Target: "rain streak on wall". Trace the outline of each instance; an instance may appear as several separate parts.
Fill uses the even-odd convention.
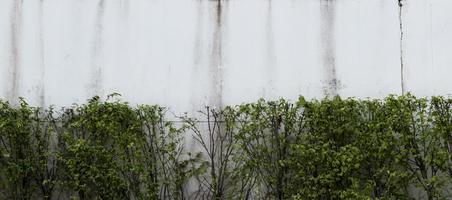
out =
[[[256,100],[261,97],[272,99],[283,97],[293,99],[300,95],[319,98],[325,95],[334,95],[362,97],[382,97],[388,94],[400,94],[403,88],[417,95],[443,95],[452,93],[452,36],[452,0],[405,0],[400,3],[396,0],[174,0],[1,0],[0,5],[0,97],[12,101],[21,96],[36,105],[53,105],[63,106],[82,102],[94,95],[105,96],[113,92],[121,93],[127,101],[133,103],[162,104],[170,107],[176,113],[191,112],[201,109],[204,105],[221,106]]]

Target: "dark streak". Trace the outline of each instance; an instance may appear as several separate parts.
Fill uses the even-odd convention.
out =
[[[266,20],[266,55],[267,61],[266,63],[267,67],[266,72],[267,70],[267,76],[269,83],[267,93],[267,97],[271,97],[272,94],[274,89],[274,77],[273,77],[275,73],[275,63],[274,42],[274,38],[272,20],[272,0],[268,0],[268,4]]]
[[[403,9],[403,0],[398,0],[399,13],[399,19],[400,37],[400,69],[401,81],[401,85],[402,95],[405,94],[406,88],[405,89],[404,66],[404,60],[403,41],[404,38],[403,25],[402,13]]]
[[[211,88],[211,97],[209,104],[218,108],[222,107],[223,91],[223,71],[222,73],[223,57],[222,47],[223,37],[222,31],[223,25],[223,4],[221,0],[216,1],[214,19],[214,27],[212,40],[212,45],[210,62]]]
[[[201,50],[202,40],[202,33],[203,17],[204,19],[203,12],[202,1],[197,1],[197,7],[196,26],[195,40],[194,49],[194,66],[196,69],[197,70],[199,63],[200,65],[202,54]]]
[[[102,96],[102,92],[103,86],[102,87],[103,77],[102,66],[100,62],[100,58],[103,50],[103,43],[102,38],[103,32],[104,26],[103,28],[103,23],[105,4],[105,0],[100,0],[97,6],[97,13],[95,21],[95,26],[94,45],[92,51],[92,71],[93,77],[92,81],[91,86],[93,89],[94,94],[90,96],[98,95]]]
[[[202,57],[204,53],[202,47],[203,43],[203,22],[204,16],[203,1],[201,0],[197,0],[196,3],[197,7],[196,18],[195,37],[194,42],[194,47],[193,51],[194,55],[194,61],[191,76],[191,92],[190,103],[192,106],[194,110],[192,111],[196,112],[198,108],[197,109],[197,104],[199,101],[197,92],[200,87],[199,86],[199,78],[200,68],[202,61]]]
[[[40,61],[39,59],[40,65],[40,75],[41,79],[39,85],[38,97],[39,105],[43,107],[45,106],[45,54],[44,43],[43,22],[43,4],[44,0],[40,0],[39,3],[38,24],[39,30],[38,34],[39,40],[39,45]]]
[[[7,91],[7,99],[11,102],[15,102],[19,96],[20,78],[20,51],[22,31],[22,0],[14,0],[11,10],[10,23],[10,41],[11,49],[9,61],[10,60],[9,82],[11,86]]]
[[[434,40],[433,39],[433,23],[432,8],[432,4],[430,1],[429,5],[429,9],[430,27],[429,26],[430,34],[430,46],[431,62],[431,67],[434,68],[435,66],[435,60],[433,44]]]
[[[336,67],[336,63],[335,56],[336,58],[335,45],[335,39],[334,35],[335,29],[335,0],[321,0],[321,44],[323,49],[322,52],[322,59],[326,74],[326,85],[324,91],[326,96],[334,96],[338,95],[339,83],[337,76]]]
[[[216,17],[217,25],[221,27],[222,17],[221,18],[222,10],[222,4],[221,0],[218,0],[217,2],[216,13]]]

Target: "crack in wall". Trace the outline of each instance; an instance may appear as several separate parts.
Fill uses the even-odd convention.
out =
[[[325,79],[324,94],[327,96],[334,96],[338,95],[339,85],[339,81],[337,77],[336,64],[335,39],[335,21],[336,11],[335,0],[321,0],[320,3],[321,10],[320,14],[321,20],[321,39],[322,53],[321,51],[322,62],[326,74]]]
[[[214,24],[210,61],[210,70],[209,68],[211,83],[211,92],[209,102],[210,105],[221,109],[223,102],[223,68],[223,30],[224,22],[223,15],[224,9],[222,0],[217,0],[215,5],[213,18]]]
[[[105,4],[105,0],[99,0],[97,5],[97,9],[95,21],[95,29],[92,53],[91,57],[92,59],[92,78],[90,86],[91,91],[94,93],[89,96],[100,95],[102,98],[103,94],[103,72],[102,68],[101,59],[103,52],[103,37],[102,39],[104,28],[103,22],[104,16]]]
[[[401,83],[401,87],[402,95],[405,94],[406,90],[404,72],[404,58],[403,41],[404,37],[403,26],[403,20],[402,16],[403,8],[403,1],[405,0],[398,0],[398,10],[399,24],[400,38],[400,42],[399,46],[400,50],[400,69]]]
[[[22,0],[15,0],[12,4],[10,19],[10,41],[9,72],[8,83],[5,85],[9,86],[6,91],[7,91],[6,97],[8,101],[12,103],[16,102],[19,96],[20,80],[20,76],[21,76],[20,72],[21,62],[20,63],[21,55],[20,57],[21,49],[22,23],[22,4],[23,4]]]
[[[45,105],[45,91],[46,93],[45,86],[45,55],[44,40],[43,19],[43,15],[44,11],[43,10],[43,6],[44,0],[40,0],[39,2],[38,9],[38,36],[39,48],[38,46],[39,54],[40,76],[41,80],[40,80],[38,88],[39,88],[38,95],[38,104],[42,107],[46,106]]]

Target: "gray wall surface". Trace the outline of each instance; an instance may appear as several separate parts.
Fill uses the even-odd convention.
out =
[[[161,104],[167,106],[176,113],[197,111],[205,105],[220,106],[252,101],[262,97],[269,99],[283,98],[296,99],[300,94],[310,98],[320,98],[326,95],[340,95],[344,97],[383,97],[389,94],[400,94],[404,91],[421,96],[452,94],[452,0],[404,0],[400,6],[398,0],[227,0],[221,1],[199,0],[0,0],[0,98],[15,102],[20,95],[35,105],[49,105],[66,106],[72,103],[82,103],[94,94],[103,97],[113,92],[121,93],[125,100],[132,103]]]

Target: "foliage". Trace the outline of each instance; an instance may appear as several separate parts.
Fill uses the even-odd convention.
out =
[[[217,109],[206,107],[199,119],[183,115],[178,122],[169,120],[166,109],[156,105],[140,105],[135,107],[119,100],[117,94],[112,94],[104,101],[95,96],[85,104],[72,106],[56,112],[52,107],[46,109],[29,106],[23,99],[16,106],[0,100],[0,199],[165,199],[414,199],[447,199],[452,185],[452,99],[445,97],[417,98],[412,95],[390,96],[384,99],[343,99],[339,97],[311,100],[300,97],[295,103],[284,100],[269,101],[265,100]],[[198,150],[189,152],[185,146],[192,137]]]
[[[23,99],[20,99],[19,106],[15,107],[6,102],[0,101],[0,190],[8,191],[3,193],[0,197],[4,198],[19,199],[30,199],[35,195],[39,195],[46,199],[50,199],[53,192],[56,180],[56,160],[55,151],[50,147],[55,135],[51,125],[54,121],[52,108],[46,111],[39,108],[30,107]]]

